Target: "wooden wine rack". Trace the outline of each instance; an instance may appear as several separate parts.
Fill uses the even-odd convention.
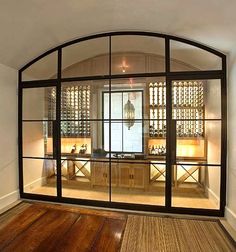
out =
[[[63,85],[61,92],[61,137],[90,137],[90,89],[90,85],[83,85],[75,84],[73,85]],[[53,87],[48,93],[48,110],[49,120],[56,119],[54,114],[56,110],[55,108],[56,104],[56,91]],[[50,129],[47,131],[50,132]]]
[[[195,137],[204,136],[204,125],[201,119],[205,119],[204,118],[203,81],[176,81],[172,83],[172,119],[177,120],[176,127],[177,133],[176,131],[177,137]],[[166,137],[166,82],[157,82],[155,83],[150,83],[149,86],[150,115],[149,136],[152,137]]]

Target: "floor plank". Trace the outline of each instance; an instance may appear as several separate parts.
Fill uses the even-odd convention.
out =
[[[63,211],[61,210],[87,215],[85,214],[101,216],[108,218],[122,219],[126,219],[127,218],[127,214],[119,212],[114,211],[100,210],[102,209],[85,208],[79,207],[75,205],[76,206],[65,205],[57,204],[39,203],[38,202],[34,204],[37,205],[39,207],[50,209],[58,210]]]
[[[2,251],[12,251],[16,252],[29,251],[47,251],[51,246],[55,246],[55,244],[64,234],[69,228],[78,218],[78,214],[60,211],[51,210],[47,210],[45,214],[35,222],[26,230],[19,235],[6,247]]]
[[[105,218],[100,216],[92,215],[82,215],[57,245],[57,246],[50,251],[55,252],[53,251],[62,252],[68,252],[68,251],[72,252],[79,251],[81,252],[90,251],[91,248],[99,232],[103,226],[103,225]]]
[[[121,241],[126,222],[127,221],[115,219],[106,219],[102,229],[97,238],[95,242],[91,251],[95,252],[95,251],[99,252],[103,251],[104,252],[114,252],[119,251],[121,245]]]
[[[8,210],[7,211],[0,214],[0,229],[4,228],[7,224],[11,222],[15,217],[21,213],[30,206],[33,204],[22,202],[12,208]]]
[[[29,207],[25,210],[25,211],[19,214],[9,223],[3,228],[0,231],[0,251],[12,241],[20,234],[26,230],[29,226],[44,214],[45,214],[47,210],[38,208],[33,205]]]

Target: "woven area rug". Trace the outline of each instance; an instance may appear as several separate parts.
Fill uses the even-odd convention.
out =
[[[231,251],[236,251],[236,245],[234,240],[230,237],[221,224],[219,220],[215,219],[211,220],[185,219],[170,217],[154,217],[133,215],[129,215],[122,242],[121,249],[122,252],[129,251],[141,252],[152,251],[171,251],[175,252],[179,251],[183,252],[198,251],[211,252],[222,251],[226,252]]]

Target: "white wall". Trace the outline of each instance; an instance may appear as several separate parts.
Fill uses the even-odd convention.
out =
[[[22,127],[23,131],[23,140],[22,138],[23,146],[23,156],[43,158],[45,156],[44,151],[44,124],[41,122],[25,122]],[[36,120],[41,120],[45,119],[45,88],[31,88],[29,89],[23,89],[23,100],[22,102],[23,106],[23,119]],[[23,159],[23,176],[24,192],[31,192],[41,186],[45,181],[44,161],[36,159]]]
[[[19,196],[18,189],[18,163],[17,140],[18,135],[17,130],[18,129],[17,116],[17,71],[4,65],[0,64],[0,140],[0,205],[0,209],[12,203],[17,200]]]
[[[227,199],[225,215],[229,223],[236,229],[236,51],[231,53],[228,62],[228,77],[229,75],[228,82],[228,141],[227,146],[228,150],[227,165]]]
[[[208,80],[205,85],[204,100],[205,98],[205,118],[208,119],[213,119],[213,118],[217,119],[221,118],[221,80]],[[205,125],[205,129],[207,144],[207,160],[209,164],[220,164],[221,152],[221,122],[217,121],[207,121]],[[220,166],[218,167],[206,167],[207,175],[206,187],[208,196],[217,203],[219,208],[220,202]]]

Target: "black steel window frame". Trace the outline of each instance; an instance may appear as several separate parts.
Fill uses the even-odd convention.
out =
[[[19,185],[21,198],[78,204],[124,209],[176,213],[216,216],[224,216],[224,211],[226,203],[226,164],[227,142],[227,74],[226,55],[216,50],[202,44],[186,39],[175,36],[152,32],[134,31],[125,31],[123,32],[112,32],[93,35],[73,40],[49,50],[33,60],[20,69],[18,73],[18,96],[18,145],[19,167]],[[56,136],[57,148],[56,152],[57,168],[57,196],[39,195],[24,192],[23,175],[22,134],[22,93],[24,88],[45,87],[56,86],[56,98],[57,102],[56,119],[57,128],[60,129],[60,116],[61,84],[65,82],[92,80],[109,80],[109,92],[111,92],[111,83],[113,79],[126,78],[134,78],[137,77],[166,77],[166,83],[167,128],[166,145],[167,150],[166,159],[166,173],[165,196],[165,206],[157,206],[138,204],[111,202],[111,177],[110,175],[109,198],[109,202],[104,202],[93,200],[85,200],[62,197],[61,170],[60,163],[61,159],[60,130],[57,130]],[[171,96],[171,84],[173,80],[181,80],[208,79],[221,79],[221,128],[221,173],[220,196],[220,206],[219,210],[178,207],[171,207],[172,192],[171,183],[171,169],[173,162],[171,155],[172,149],[171,142],[173,139],[173,128]],[[121,35],[136,35],[161,38],[165,39],[165,72],[149,73],[121,74],[111,75],[111,48],[112,38]],[[62,62],[62,49],[67,46],[75,44],[84,41],[103,37],[109,37],[109,75],[88,76],[69,78],[62,78],[61,74]],[[221,58],[222,62],[222,70],[189,71],[170,72],[170,40],[181,42],[202,49],[215,55]],[[53,52],[58,52],[57,73],[57,78],[52,79],[28,81],[22,81],[22,72],[38,61]],[[109,156],[110,170],[111,175],[111,152]],[[109,128],[111,131],[111,119],[109,119]],[[111,142],[111,138],[108,140]]]

